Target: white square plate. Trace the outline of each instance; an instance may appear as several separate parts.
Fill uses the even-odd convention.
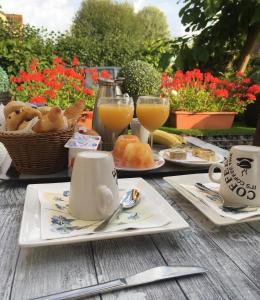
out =
[[[34,184],[28,185],[26,193],[24,208],[19,238],[19,245],[22,247],[31,247],[66,244],[90,241],[124,237],[157,233],[178,230],[188,228],[189,226],[186,222],[172,206],[149,184],[141,178],[133,178],[129,179],[119,179],[119,189],[120,187],[120,183],[124,182],[129,182],[129,186],[136,182],[136,184],[142,182],[142,192],[146,194],[160,209],[162,212],[170,218],[172,222],[164,226],[160,227],[141,229],[135,229],[123,231],[104,233],[95,233],[90,235],[86,235],[71,237],[57,239],[45,240],[41,238],[40,217],[40,204],[38,196],[38,191],[51,191],[55,192],[69,188],[70,182],[46,184]]]
[[[182,186],[180,185],[193,185],[198,182],[202,183],[206,183],[211,182],[209,178],[208,173],[204,173],[200,174],[194,174],[190,175],[174,176],[164,177],[163,179],[169,183],[172,186],[190,202],[197,208],[209,219],[215,224],[219,226],[235,224],[244,222],[248,222],[260,220],[260,216],[239,220],[238,221],[231,218],[228,218],[220,215],[210,207],[206,205],[206,204],[199,200]]]

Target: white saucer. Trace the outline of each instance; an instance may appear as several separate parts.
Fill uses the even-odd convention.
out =
[[[210,180],[207,173],[200,174],[195,174],[178,176],[174,176],[164,177],[163,179],[169,183],[172,186],[182,195],[198,209],[210,220],[216,225],[221,226],[241,223],[243,222],[260,221],[260,216],[251,217],[246,219],[236,220],[232,218],[225,217],[219,214],[207,204],[200,200],[183,187],[183,185],[193,185],[198,182],[205,184],[211,181]]]
[[[159,168],[165,164],[165,162],[164,158],[160,155],[154,154],[155,165],[153,167],[147,168],[136,168],[124,167],[115,165],[116,169],[120,171],[130,171],[134,172],[145,171],[153,170]]]
[[[187,153],[188,155],[186,160],[178,160],[170,159],[166,153],[172,149],[164,149],[159,152],[159,156],[160,155],[167,161],[180,165],[191,167],[205,167],[209,166],[213,163],[218,163],[223,162],[224,158],[224,156],[218,153],[215,153],[215,157],[216,157],[214,161],[209,161],[201,159],[197,157],[195,157],[189,152]]]
[[[22,247],[30,247],[45,246],[67,244],[90,241],[124,237],[149,234],[171,231],[181,230],[190,227],[187,223],[175,209],[150,185],[142,178],[129,178],[125,179],[119,179],[119,188],[142,184],[142,193],[146,194],[148,199],[152,199],[154,204],[163,214],[170,218],[171,222],[165,226],[149,228],[135,229],[131,229],[122,231],[110,232],[99,232],[87,235],[84,235],[54,239],[41,239],[41,208],[38,193],[40,191],[47,191],[58,192],[62,190],[68,190],[70,186],[69,182],[45,184],[34,184],[28,185],[26,193],[24,208],[19,237],[19,245]]]

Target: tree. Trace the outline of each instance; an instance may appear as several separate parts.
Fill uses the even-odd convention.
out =
[[[0,20],[0,63],[2,67],[6,70],[8,74],[16,74],[21,69],[27,70],[26,69],[34,57],[40,60],[42,64],[46,64],[50,63],[55,52],[56,47],[55,44],[55,39],[56,37],[54,33],[48,33],[47,31],[41,30],[29,25],[26,25],[22,27],[20,25],[13,22],[4,22]]]
[[[134,13],[133,6],[125,2],[121,3],[115,2],[111,0],[84,0],[74,19],[71,29],[71,35],[74,40],[77,39],[84,40],[85,44],[78,42],[83,47],[82,51],[82,57],[87,65],[124,65],[129,61],[135,59],[142,59],[144,50],[156,39],[166,37],[168,30],[165,16],[159,10],[150,7],[137,14]],[[154,22],[153,18],[158,18]]]
[[[184,0],[184,6],[179,13],[183,25],[186,26],[186,31],[198,31],[199,33],[193,36],[192,45],[189,45],[186,40],[180,47],[181,51],[177,58],[177,64],[185,68],[191,68],[198,66],[204,69],[215,69],[215,71],[224,71],[233,66],[240,71],[244,71],[246,67],[260,31],[260,4],[259,0],[217,0],[213,1],[203,0]]]
[[[153,42],[155,41],[169,38],[169,33],[167,21],[166,17],[163,12],[158,9],[158,8],[151,6],[147,6],[142,9],[137,15],[137,17],[139,21],[143,26],[143,32],[144,40],[149,42]]]

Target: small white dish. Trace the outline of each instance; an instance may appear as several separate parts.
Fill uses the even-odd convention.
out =
[[[188,151],[186,160],[178,160],[170,159],[168,155],[167,156],[167,151],[171,150],[170,147],[169,149],[165,149],[160,151],[159,154],[160,155],[167,161],[174,163],[178,165],[181,165],[189,167],[205,167],[209,166],[213,163],[219,162],[217,163],[219,163],[223,161],[224,160],[224,156],[218,153],[215,153],[215,155],[216,159],[213,161],[209,161],[201,159],[192,155],[190,151]]]
[[[178,176],[174,176],[164,177],[163,179],[169,183],[172,186],[182,195],[197,208],[210,220],[216,225],[221,226],[225,225],[238,224],[238,223],[256,221],[260,220],[260,216],[239,220],[234,220],[234,219],[222,216],[219,214],[209,206],[202,201],[201,201],[181,185],[195,185],[195,183],[199,182],[203,184],[209,183],[210,181],[208,173],[202,173],[200,174],[195,174]]]
[[[170,223],[161,227],[138,229],[132,229],[123,231],[111,232],[102,232],[85,235],[55,239],[46,240],[41,238],[40,202],[38,195],[38,191],[49,191],[56,192],[68,189],[70,184],[70,182],[46,184],[34,184],[28,185],[26,193],[24,208],[19,237],[19,245],[22,247],[29,247],[46,246],[67,244],[90,241],[124,237],[149,234],[171,231],[181,230],[190,227],[187,223],[173,207],[149,184],[141,178],[132,178],[130,179],[119,179],[119,189],[122,184],[129,186],[137,185],[142,186],[142,193],[145,193],[161,211],[171,219]]]
[[[155,163],[153,167],[147,168],[134,168],[118,166],[115,162],[115,166],[118,171],[125,171],[140,172],[152,170],[162,167],[165,163],[165,159],[160,155],[154,154],[154,159]]]

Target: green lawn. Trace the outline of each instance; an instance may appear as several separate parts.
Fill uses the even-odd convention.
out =
[[[247,127],[245,124],[236,122],[238,123],[234,123],[233,127],[230,129],[218,129],[220,130],[214,129],[178,129],[170,127],[162,127],[161,129],[168,132],[178,134],[188,135],[197,136],[205,136],[226,135],[250,135],[254,134],[255,130],[255,128]]]

